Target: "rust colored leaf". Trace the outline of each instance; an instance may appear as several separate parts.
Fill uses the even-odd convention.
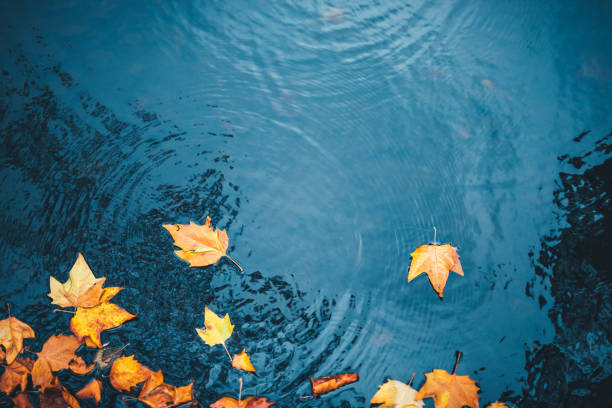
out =
[[[193,383],[183,387],[175,387],[164,383],[164,378],[161,370],[160,370],[151,374],[144,384],[138,397],[139,400],[152,408],[158,408],[171,407],[185,403],[193,400],[192,390],[193,388]]]
[[[425,272],[428,276],[431,284],[441,299],[443,296],[443,291],[448,278],[449,272],[452,271],[462,276],[464,275],[456,248],[448,244],[439,245],[433,244],[431,245],[423,245],[419,247],[411,254],[412,260],[408,276],[408,282]]]
[[[218,262],[221,257],[225,256],[238,266],[242,273],[242,268],[230,257],[226,253],[228,245],[229,239],[225,230],[213,229],[210,225],[211,217],[207,217],[204,225],[199,225],[192,222],[189,224],[166,224],[162,226],[171,234],[174,241],[174,245],[182,249],[175,252],[180,258],[190,263],[190,267],[207,266]]]
[[[84,360],[80,357],[76,356],[76,358],[70,362],[68,368],[74,373],[82,375],[87,374],[93,370],[95,368],[96,364],[95,362],[88,366],[87,365]]]
[[[506,404],[502,402],[496,401],[487,406],[486,408],[509,408]]]
[[[235,354],[232,361],[232,366],[237,369],[252,372],[256,372],[250,360],[250,356],[246,352],[244,348],[240,354]]]
[[[52,298],[52,303],[62,307],[92,307],[100,303],[100,298],[103,292],[102,288],[105,278],[96,279],[81,253],[79,253],[76,261],[69,273],[69,279],[63,284],[58,281],[53,277],[50,277],[50,293],[47,295]]]
[[[6,367],[0,379],[0,391],[8,395],[19,385],[22,391],[25,391],[27,387],[28,377],[32,369],[33,361],[28,358],[23,358],[19,357]]]
[[[147,367],[139,363],[133,356],[121,357],[115,360],[110,371],[110,381],[112,386],[118,391],[130,391],[131,388],[147,380],[154,372]]]
[[[402,382],[388,379],[386,383],[379,386],[379,389],[370,401],[371,404],[382,404],[379,408],[422,408],[425,404],[421,401],[415,401],[415,398],[417,391],[408,385]]]
[[[479,398],[477,394],[479,389],[474,380],[470,379],[469,376],[457,376],[455,372],[461,353],[457,355],[457,362],[452,374],[440,369],[435,369],[431,372],[425,374],[426,378],[426,382],[418,392],[415,398],[417,400],[425,398],[434,398],[434,403],[436,408],[460,408],[466,405],[472,408],[478,408],[478,402]]]
[[[49,362],[44,358],[39,358],[34,364],[31,374],[34,387],[40,387],[40,391],[44,392],[47,387],[50,386],[54,379],[52,371]]]
[[[70,363],[77,358],[75,351],[82,345],[82,341],[78,339],[73,335],[52,335],[47,339],[42,348],[41,352],[37,353],[39,359],[46,359],[52,371],[57,371],[68,368]]]
[[[223,397],[209,406],[212,408],[266,408],[277,403],[269,401],[265,398],[257,398],[257,396],[252,396],[239,401],[230,397]]]
[[[15,405],[16,408],[34,408],[26,393],[21,393],[17,395],[12,399],[12,400]]]
[[[337,389],[345,385],[358,381],[358,373],[345,373],[341,374],[313,379],[313,378],[310,379],[312,387],[312,393],[316,396],[328,393]]]
[[[106,302],[90,308],[78,308],[75,314],[70,321],[70,326],[73,333],[81,340],[87,337],[92,344],[99,348],[102,348],[100,336],[101,332],[105,330],[117,327],[136,316],[130,313],[113,303]]]
[[[221,318],[205,306],[205,319],[204,321],[205,329],[196,328],[196,331],[205,343],[211,346],[222,344],[225,346],[225,342],[231,335],[235,326],[231,324],[229,315],[227,314],[222,318]]]
[[[78,401],[66,388],[62,386],[56,378],[54,378],[53,382],[44,392],[40,393],[40,408],[80,408]]]
[[[5,359],[7,364],[11,364],[17,357],[20,352],[22,351],[24,338],[34,338],[35,334],[30,326],[14,317],[10,317],[0,321],[0,343],[5,349]]]
[[[96,402],[96,406],[101,399],[102,388],[102,384],[100,380],[96,379],[92,379],[90,383],[82,389],[76,393],[76,397],[80,399],[88,399],[93,398]]]

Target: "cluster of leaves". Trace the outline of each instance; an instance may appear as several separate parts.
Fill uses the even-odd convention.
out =
[[[118,287],[103,288],[106,278],[95,277],[80,253],[64,284],[50,276],[50,294],[52,303],[60,307],[74,309],[70,323],[71,335],[53,335],[47,339],[39,353],[33,353],[23,347],[23,339],[36,337],[30,326],[11,316],[0,322],[0,363],[6,366],[0,378],[0,391],[12,397],[14,404],[20,408],[33,408],[28,395],[30,381],[34,392],[38,394],[41,408],[69,407],[79,408],[78,399],[94,398],[97,403],[101,400],[103,382],[94,374],[87,385],[73,396],[59,381],[55,373],[64,369],[82,375],[106,372],[110,368],[109,380],[113,388],[153,408],[169,408],[180,405],[198,405],[193,393],[193,383],[179,387],[166,384],[161,371],[154,371],[138,362],[133,356],[121,356],[122,349],[103,348],[101,333],[136,317],[110,301],[122,288]],[[423,408],[423,398],[433,398],[436,408],[460,408],[466,405],[472,408],[478,408],[478,385],[468,376],[457,376],[456,371],[460,356],[459,352],[452,374],[439,368],[425,374],[426,381],[419,391],[400,381],[388,379],[369,401],[382,407],[397,408]],[[212,265],[225,256],[243,272],[242,267],[226,253],[229,241],[226,231],[212,228],[208,216],[204,225],[192,223],[163,225],[171,234],[180,250],[176,251],[177,256],[190,263],[190,267]],[[456,249],[449,244],[420,245],[413,253],[408,282],[425,272],[428,276],[433,287],[441,299],[450,270],[464,276]],[[233,368],[252,373],[256,372],[245,349],[232,357],[225,343],[235,330],[227,313],[222,319],[205,305],[204,314],[204,327],[195,329],[200,338],[211,347],[222,344]],[[311,379],[312,397],[317,397],[359,380],[358,373],[344,373]],[[210,408],[267,408],[276,403],[257,396],[242,397],[242,376],[237,400],[226,396],[211,404]],[[75,353],[82,347],[99,348],[94,362],[89,365]],[[496,401],[487,408],[504,408],[505,404]]]

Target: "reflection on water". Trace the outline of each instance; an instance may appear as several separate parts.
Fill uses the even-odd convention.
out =
[[[599,257],[609,240],[609,149],[609,139],[593,140],[609,132],[611,9],[604,5],[552,5],[518,0],[502,4],[387,0],[379,2],[113,2],[3,2],[0,6],[0,32],[7,45],[0,50],[0,217],[0,298],[38,331],[33,350],[48,334],[67,330],[68,316],[52,313],[47,296],[49,275],[64,277],[79,251],[83,253],[97,276],[108,276],[108,284],[125,286],[116,301],[139,318],[103,336],[115,347],[130,343],[126,351],[151,368],[161,369],[172,385],[194,381],[198,398],[205,406],[221,395],[236,395],[239,375],[226,364],[223,350],[203,345],[193,329],[202,325],[204,306],[230,315],[237,329],[227,345],[233,353],[247,347],[259,376],[245,377],[245,394],[262,394],[282,406],[363,407],[386,378],[408,381],[414,372],[417,388],[433,368],[451,369],[455,350],[464,352],[459,371],[479,381],[482,405],[502,397],[523,406],[552,407],[605,400],[609,381],[609,271]],[[242,276],[225,260],[210,268],[190,268],[173,255],[172,241],[161,224],[203,222],[206,216],[229,233],[231,252],[247,270]],[[441,302],[425,278],[406,283],[411,251],[432,239],[434,224],[440,240],[458,246],[466,277],[451,276]],[[359,371],[360,381],[318,400],[299,399],[310,392],[308,377]],[[107,386],[104,406],[130,406]],[[72,391],[81,385],[73,377],[68,384]],[[576,137],[585,126],[594,131]]]

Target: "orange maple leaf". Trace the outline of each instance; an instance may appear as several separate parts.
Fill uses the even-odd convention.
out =
[[[269,401],[265,398],[257,398],[257,396],[252,396],[239,401],[230,397],[224,397],[215,402],[209,405],[212,408],[266,408],[277,403]]]
[[[28,383],[28,375],[30,374],[34,362],[31,359],[19,357],[6,367],[0,379],[0,391],[8,395],[18,386],[21,386],[21,391],[25,391]]]
[[[193,382],[184,387],[175,387],[164,383],[164,379],[161,370],[154,372],[146,381],[137,399],[152,408],[167,408],[176,406],[193,400]]]
[[[331,392],[345,385],[358,381],[358,373],[344,373],[331,376],[327,376],[319,378],[314,379],[312,378],[310,379],[312,387],[312,393],[316,396]]]
[[[190,263],[190,267],[208,266],[218,262],[221,257],[225,256],[231,261],[243,272],[243,268],[233,259],[226,252],[228,245],[229,239],[225,230],[213,229],[210,225],[211,218],[207,217],[204,225],[199,225],[192,222],[189,224],[169,224],[161,225],[171,234],[174,241],[174,245],[182,249],[175,252],[180,258]]]
[[[147,380],[154,372],[134,359],[134,356],[120,357],[114,361],[110,371],[110,381],[112,386],[119,391],[130,391],[131,388]]]
[[[457,360],[452,375],[441,369],[435,369],[431,372],[425,374],[426,378],[426,382],[417,393],[414,400],[419,400],[425,398],[434,398],[434,403],[436,408],[460,408],[466,405],[472,408],[478,408],[478,402],[479,398],[477,394],[480,388],[476,384],[468,375],[456,376],[456,369],[461,353],[459,352],[457,356]]]
[[[423,245],[419,247],[411,254],[412,260],[408,276],[408,283],[422,273],[427,273],[432,286],[441,299],[443,296],[443,291],[447,281],[450,270],[462,276],[464,275],[456,248],[448,244],[439,245],[434,243],[430,245]]]
[[[95,347],[102,348],[100,335],[102,331],[117,327],[136,316],[130,313],[113,303],[105,302],[90,308],[78,308],[75,314],[70,321],[70,327],[73,333],[81,340],[86,339],[88,347],[93,344]]]
[[[232,366],[237,369],[252,372],[256,372],[250,360],[250,356],[246,352],[244,348],[240,354],[235,354],[232,361]]]
[[[100,380],[94,378],[91,382],[75,394],[77,398],[82,399],[86,399],[93,398],[96,402],[96,406],[101,399],[102,388],[102,384]]]
[[[33,330],[30,326],[14,317],[10,317],[0,321],[0,343],[5,349],[5,359],[7,364],[11,364],[17,357],[23,347],[23,338],[34,338],[35,334]]]
[[[51,335],[44,344],[41,352],[37,353],[38,357],[32,370],[33,382],[35,386],[40,386],[44,389],[53,379],[52,373],[67,368],[78,374],[87,374],[95,367],[95,363],[88,367],[82,359],[75,354],[76,350],[83,344],[82,340],[77,339],[74,335]]]
[[[510,408],[506,404],[502,402],[496,401],[487,406],[486,408]]]

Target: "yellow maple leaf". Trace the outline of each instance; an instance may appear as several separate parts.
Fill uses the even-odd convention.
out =
[[[382,404],[379,408],[422,408],[424,405],[423,401],[415,401],[415,397],[418,392],[410,386],[399,381],[388,379],[386,383],[379,386],[379,390],[374,395],[370,402],[372,404]]]
[[[441,299],[443,296],[443,291],[447,281],[450,270],[462,276],[464,276],[456,247],[453,247],[449,244],[438,245],[437,243],[431,245],[421,245],[411,254],[412,260],[408,276],[408,282],[425,272],[428,276],[431,284]]]
[[[47,295],[52,298],[52,303],[62,307],[92,307],[100,303],[99,300],[104,290],[102,288],[105,278],[95,278],[92,272],[81,253],[79,253],[76,261],[69,273],[69,279],[63,284],[51,276],[50,279],[50,293]]]
[[[95,347],[102,348],[100,335],[102,331],[116,327],[137,316],[130,313],[113,303],[105,302],[94,307],[86,308],[78,308],[75,314],[70,321],[70,328],[79,340],[88,339]]]
[[[211,346],[222,344],[231,362],[232,359],[225,345],[225,341],[231,336],[235,325],[231,324],[229,315],[227,314],[222,318],[221,318],[205,306],[205,316],[204,323],[205,329],[196,328],[196,331],[203,341],[207,344]]]
[[[10,317],[0,321],[0,343],[5,349],[5,356],[6,364],[11,364],[17,357],[23,347],[23,338],[34,338],[35,334],[32,328],[25,323],[14,317]]]

